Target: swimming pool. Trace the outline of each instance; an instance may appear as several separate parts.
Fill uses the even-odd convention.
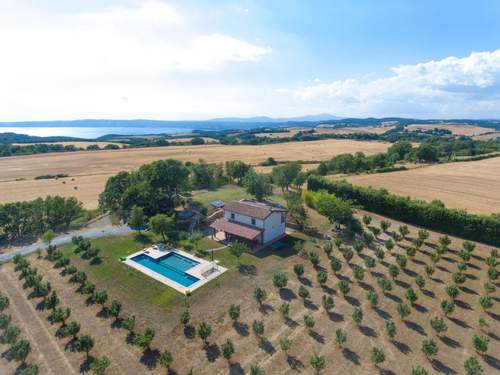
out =
[[[150,270],[175,282],[185,287],[188,287],[200,280],[199,279],[184,272],[199,264],[197,261],[190,259],[174,252],[170,252],[169,254],[156,259],[154,259],[145,254],[140,254],[131,258],[131,260]]]

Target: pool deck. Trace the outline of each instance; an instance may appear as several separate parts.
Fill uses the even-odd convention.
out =
[[[133,268],[174,289],[181,293],[186,294],[195,290],[224,273],[227,269],[217,264],[217,261],[211,262],[194,256],[181,250],[172,248],[168,249],[160,246],[144,249],[127,256],[123,263]],[[132,260],[132,258],[143,253],[153,259],[157,259],[170,253],[173,252],[199,263],[198,264],[184,272],[198,279],[200,279],[188,287],[186,287]]]

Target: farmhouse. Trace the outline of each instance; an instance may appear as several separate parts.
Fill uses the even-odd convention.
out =
[[[214,231],[214,237],[221,238],[218,234],[222,232],[222,239],[229,241],[239,241],[247,243],[252,249],[259,248],[282,238],[285,234],[286,209],[277,204],[275,205],[269,203],[259,202],[251,200],[231,201],[223,206],[223,210],[224,216],[213,222],[210,226]]]

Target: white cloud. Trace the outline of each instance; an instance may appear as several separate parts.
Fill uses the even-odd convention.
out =
[[[433,61],[412,65],[403,65],[392,68],[393,75],[384,78],[368,79],[349,79],[330,82],[322,82],[310,84],[297,88],[279,90],[282,92],[290,94],[296,99],[303,102],[321,106],[322,110],[351,115],[411,115],[421,113],[427,116],[476,116],[500,104],[500,50],[474,53],[462,58],[450,57],[437,61]],[[500,115],[499,107],[492,115],[496,116]]]
[[[56,118],[62,116],[80,117],[87,109],[87,103],[95,104],[95,114],[107,113],[104,106],[124,96],[129,96],[135,91],[145,93],[153,90],[150,86],[164,85],[164,92],[171,92],[174,84],[180,92],[183,88],[182,81],[178,76],[183,74],[185,81],[204,74],[223,74],[225,67],[231,64],[255,63],[272,52],[271,48],[247,41],[231,35],[210,30],[198,30],[199,15],[161,1],[146,1],[127,7],[109,7],[99,10],[80,12],[55,12],[44,13],[45,18],[31,25],[21,22],[22,13],[18,14],[20,21],[17,25],[11,21],[3,23],[0,13],[0,44],[2,51],[0,62],[0,106],[2,110],[0,120],[31,118]],[[117,98],[103,98],[103,92],[116,94]],[[157,102],[156,98],[147,97],[152,102]],[[74,108],[71,115],[67,108]],[[163,94],[155,88],[155,94]],[[76,98],[82,102],[75,103]]]

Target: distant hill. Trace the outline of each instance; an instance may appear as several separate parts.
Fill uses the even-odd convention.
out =
[[[332,120],[339,120],[343,118],[329,114],[318,114],[316,115],[308,115],[295,117],[285,118],[273,118],[265,116],[250,117],[246,118],[235,117],[219,118],[207,120],[213,122],[231,122],[254,123],[271,123],[294,122],[314,122]]]

